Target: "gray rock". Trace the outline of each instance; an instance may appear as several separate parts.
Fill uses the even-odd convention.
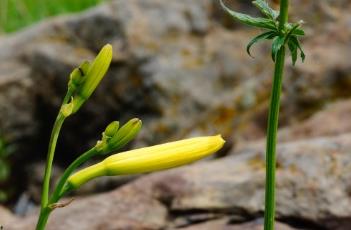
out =
[[[351,132],[351,126],[350,122],[351,116],[351,100],[342,100],[326,106],[320,111],[316,113],[311,117],[301,122],[289,127],[283,129],[279,131],[279,141],[287,142],[288,141],[309,138],[314,137],[329,136],[333,136],[345,133]]]
[[[34,114],[35,108],[33,104],[35,99],[33,91],[33,84],[32,80],[28,78],[30,71],[29,67],[19,62],[4,61],[6,62],[0,62],[0,87],[1,91],[0,98],[0,132],[4,139],[11,143],[15,143],[27,138],[31,138],[36,129],[37,124],[34,118]]]
[[[193,225],[189,227],[181,228],[179,229],[186,230],[215,230],[213,229],[220,230],[259,230],[263,229],[263,225],[261,220],[261,222],[252,222],[241,224],[236,224],[230,223],[230,219],[226,218],[222,218],[224,219],[220,219],[203,223]],[[291,230],[295,229],[284,224],[278,223],[276,223],[275,228],[277,230]]]

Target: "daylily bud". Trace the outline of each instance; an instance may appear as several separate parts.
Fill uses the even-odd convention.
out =
[[[142,122],[139,118],[134,118],[130,120],[118,130],[116,134],[110,139],[109,144],[110,147],[112,151],[116,149],[120,149],[121,148],[135,138],[135,137],[139,132],[142,126]]]
[[[193,162],[212,154],[219,150],[223,146],[225,142],[220,135],[215,136],[200,137],[162,144],[119,153],[106,158],[106,159],[99,163],[86,168],[70,176],[68,180],[68,186],[73,189],[80,187],[83,184],[97,177],[104,176],[108,176],[145,173],[155,171],[167,169],[179,166]]]
[[[74,69],[70,75],[70,79],[68,83],[68,87],[70,92],[73,93],[76,89],[80,87],[84,81],[86,77],[85,77],[90,66],[89,62],[88,61],[84,61],[79,67]]]
[[[89,69],[91,65],[88,61],[84,61],[79,67],[79,70],[83,76],[86,76],[88,73]]]
[[[106,128],[104,132],[105,135],[109,137],[113,137],[117,132],[119,127],[119,123],[118,121],[114,121],[110,123]]]
[[[98,85],[106,73],[108,69],[112,59],[112,47],[110,44],[106,44],[101,50],[91,65],[84,65],[80,67],[80,71],[87,72],[83,83],[79,90],[79,92],[76,97],[74,108],[75,113],[81,106],[91,95]]]

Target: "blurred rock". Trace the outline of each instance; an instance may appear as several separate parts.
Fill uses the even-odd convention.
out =
[[[30,69],[28,66],[20,62],[2,60],[0,63],[0,88],[1,92],[0,97],[0,131],[2,138],[11,143],[21,142],[27,138],[32,139],[35,133],[37,122],[34,118],[35,106],[37,105],[34,103],[35,97],[33,89],[33,83],[31,79],[29,79]]]
[[[333,136],[345,133],[351,132],[351,123],[349,122],[351,119],[351,100],[343,100],[331,104],[327,106],[321,111],[316,113],[311,117],[302,122],[293,125],[289,127],[283,129],[279,131],[279,140],[284,142],[293,140],[309,138],[314,137],[329,136]]]
[[[351,127],[350,123],[351,115],[351,100],[347,99],[348,100],[342,100],[326,105],[321,111],[317,112],[312,116],[302,121],[294,123],[287,127],[283,128],[278,131],[278,140],[280,143],[313,138],[320,137],[330,137],[351,132]],[[261,146],[265,144],[265,140],[263,139],[259,141],[247,141],[249,142],[242,141],[236,145],[236,150],[238,151],[249,146]]]
[[[220,230],[259,230],[263,229],[263,223],[258,223],[254,222],[241,224],[232,224],[230,223],[230,219],[224,218],[222,219],[216,220],[198,224],[190,226],[191,227],[180,228],[178,229],[187,230],[215,230],[213,229]],[[278,223],[276,223],[275,229],[278,230],[291,230],[295,229],[288,226],[284,224]]]
[[[1,206],[0,207],[0,215],[1,217],[0,222],[0,226],[4,226],[3,225],[5,221],[11,222],[17,219],[16,218],[9,210],[8,211],[5,207]]]

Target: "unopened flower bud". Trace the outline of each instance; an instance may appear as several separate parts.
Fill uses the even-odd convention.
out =
[[[118,121],[114,121],[110,123],[106,128],[104,132],[105,135],[109,137],[113,137],[117,132],[119,127],[119,123]]]
[[[106,159],[99,163],[86,168],[77,172],[69,177],[68,182],[68,186],[73,189],[80,187],[83,184],[97,177],[104,176],[109,176],[144,173],[176,167],[193,162],[210,155],[221,149],[225,142],[220,135],[215,136],[200,137],[162,144],[119,153],[106,158]]]
[[[85,74],[84,81],[79,89],[79,91],[76,96],[74,107],[74,112],[76,112],[82,105],[91,95],[94,91],[106,73],[112,60],[112,47],[110,44],[106,44],[101,50],[94,60],[90,65],[86,64],[81,66],[79,70],[84,74]]]
[[[113,151],[121,148],[135,138],[135,137],[139,132],[142,126],[142,122],[139,118],[134,118],[130,120],[124,125],[123,125],[111,139],[109,143],[112,149],[111,150]]]

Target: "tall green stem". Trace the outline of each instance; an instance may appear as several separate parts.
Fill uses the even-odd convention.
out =
[[[48,204],[49,192],[50,184],[50,180],[52,168],[52,165],[58,137],[63,123],[65,119],[65,117],[60,113],[59,113],[54,124],[51,135],[49,143],[47,159],[44,178],[43,185],[42,193],[41,206],[42,209],[46,207]]]
[[[285,58],[285,48],[284,46],[277,52],[272,90],[270,104],[268,119],[267,137],[266,148],[266,180],[265,203],[265,211],[264,230],[274,230],[275,208],[275,179],[276,157],[276,151],[277,133],[279,116],[280,98],[284,68]],[[280,8],[279,29],[280,33],[283,33],[284,26],[287,22],[288,18],[288,0],[281,0]]]
[[[49,192],[50,184],[50,180],[52,169],[52,165],[58,137],[63,123],[65,119],[65,117],[60,113],[59,113],[55,121],[52,131],[49,143],[47,159],[44,178],[43,184],[40,215],[37,225],[37,230],[41,230],[45,228],[45,225],[47,221],[48,216],[51,210],[48,207]]]

